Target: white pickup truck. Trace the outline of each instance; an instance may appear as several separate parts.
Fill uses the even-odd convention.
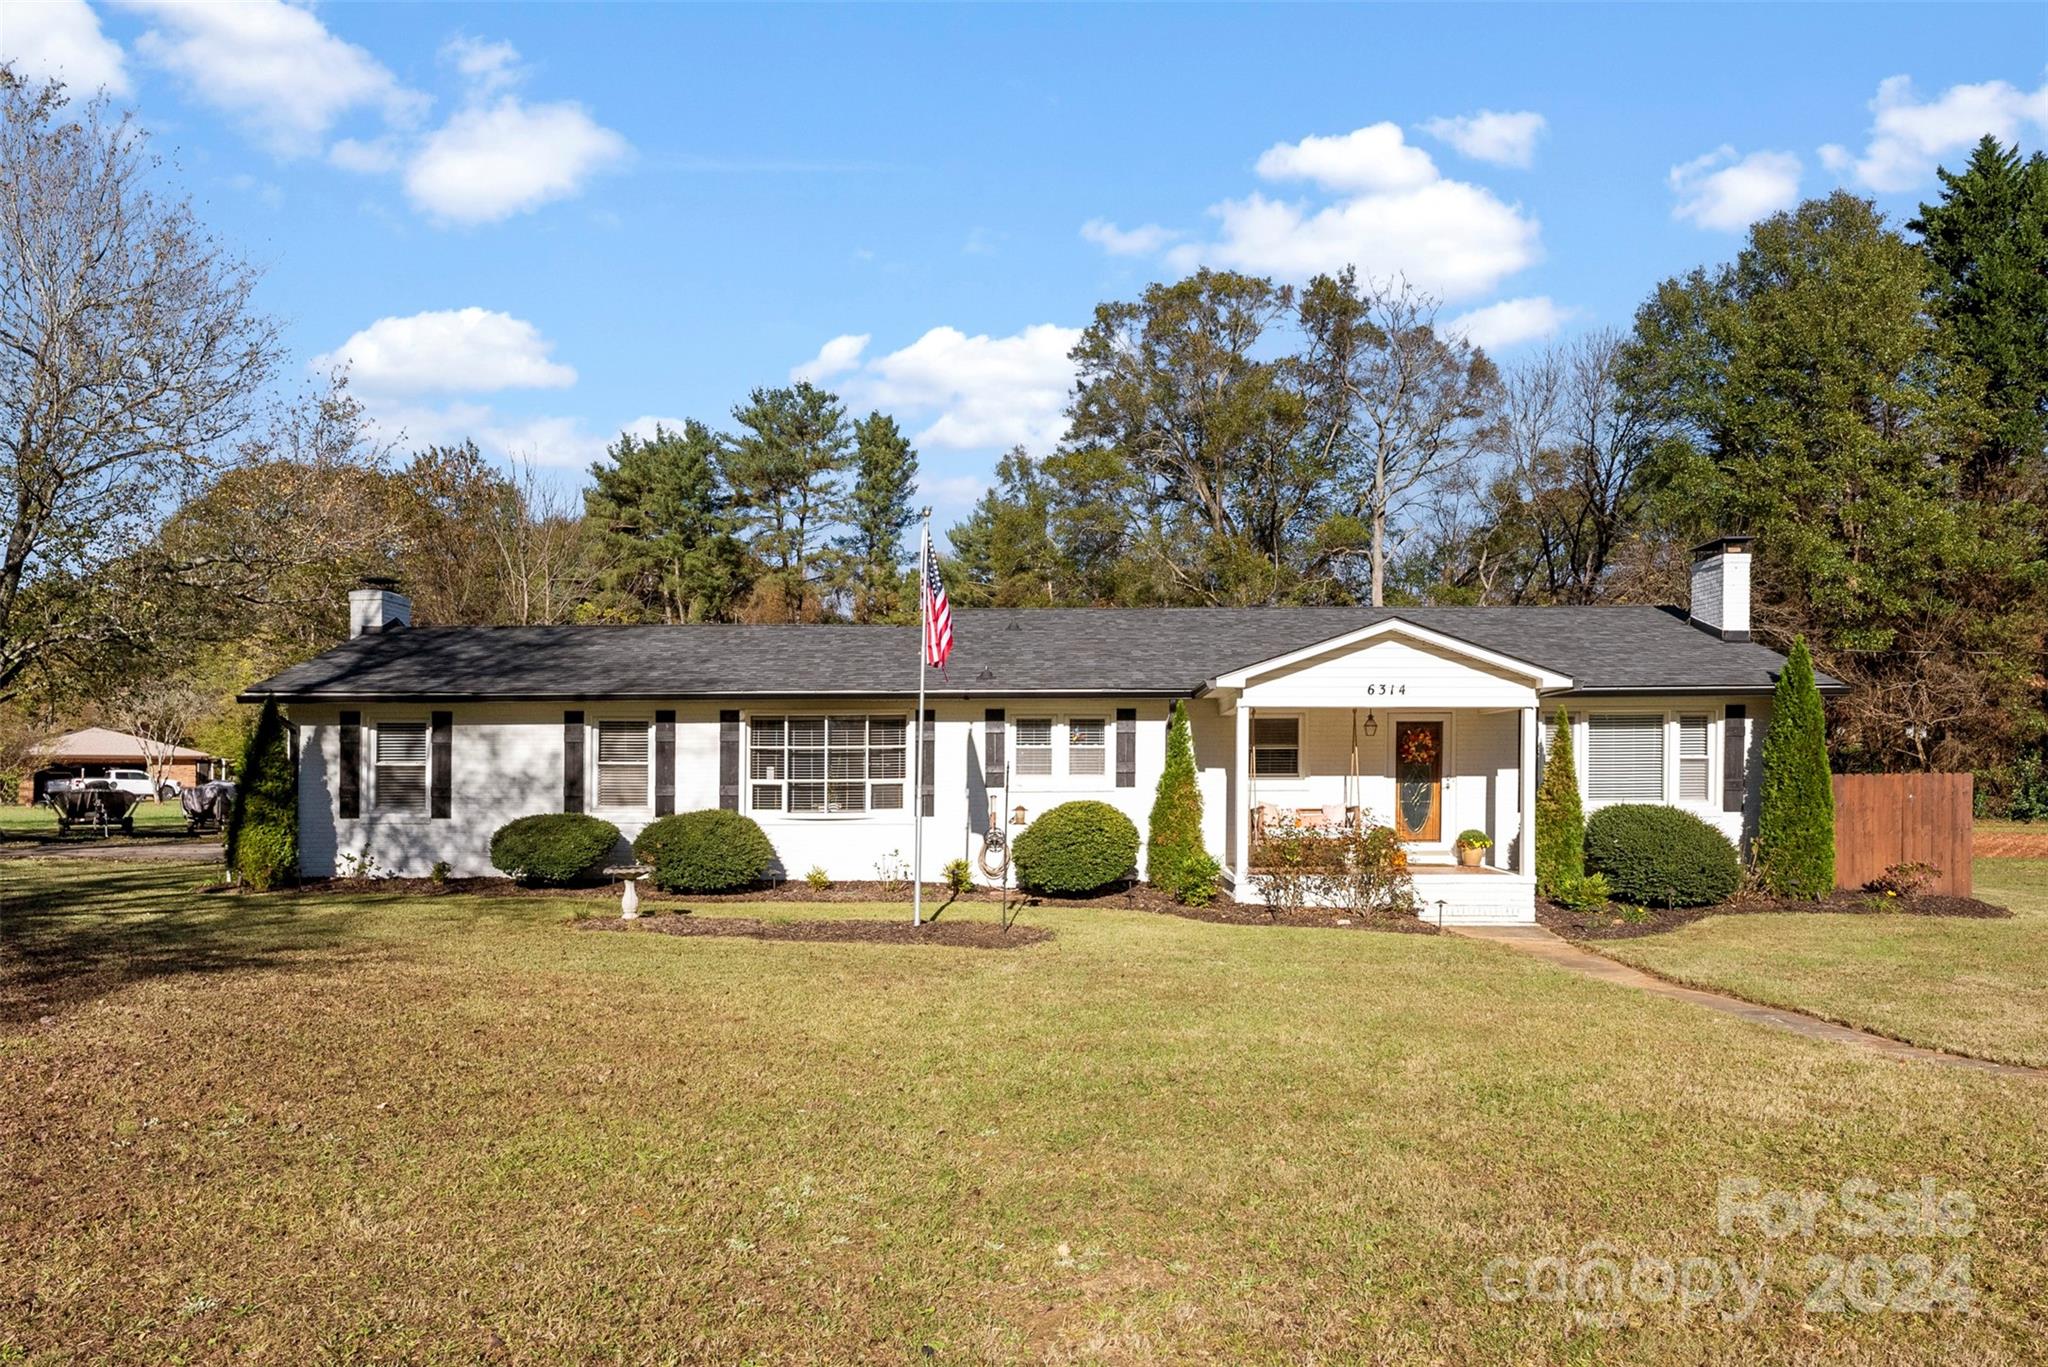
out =
[[[53,780],[46,785],[45,792],[61,792],[83,783],[103,784],[143,799],[156,798],[159,791],[144,769],[111,769],[100,779],[87,780],[74,778]]]

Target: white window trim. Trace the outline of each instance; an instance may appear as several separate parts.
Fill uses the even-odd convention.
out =
[[[651,713],[591,716],[586,723],[585,768],[586,810],[593,813],[653,814],[657,758],[654,733],[654,721]],[[607,804],[602,801],[599,758],[600,732],[605,724],[634,724],[644,727],[647,740],[647,779],[640,802],[628,804]]]
[[[1600,806],[1619,805],[1648,799],[1593,798],[1592,793],[1591,717],[1595,716],[1653,716],[1661,719],[1663,730],[1663,771],[1662,794],[1654,803],[1700,813],[1720,811],[1720,790],[1722,779],[1722,739],[1726,722],[1725,703],[1702,703],[1695,705],[1587,707],[1573,719],[1573,740],[1582,802]],[[1682,716],[1704,717],[1706,724],[1706,796],[1701,799],[1680,799],[1680,720]]]
[[[831,709],[806,708],[742,713],[741,768],[742,810],[758,819],[810,822],[910,821],[921,798],[912,783],[917,770],[917,748],[922,736],[911,712],[899,712],[885,708]],[[796,812],[788,809],[788,791],[792,781],[787,771],[787,724],[791,719],[817,717],[828,725],[832,717],[856,715],[870,719],[901,717],[905,725],[905,772],[901,780],[865,778],[867,808],[857,812]],[[754,747],[754,727],[757,717],[781,720],[785,726],[783,750],[786,759],[781,780],[755,780],[751,773],[751,758]],[[873,806],[873,787],[877,783],[900,783],[905,794],[901,807],[877,809]],[[775,782],[782,789],[783,805],[777,808],[757,808],[754,799],[755,783]],[[828,775],[824,782],[830,787],[828,759]]]
[[[1251,771],[1247,778],[1256,783],[1276,783],[1299,782],[1306,778],[1308,771],[1306,767],[1307,733],[1306,713],[1298,711],[1253,708],[1246,759]],[[1261,748],[1256,741],[1257,722],[1265,720],[1293,720],[1296,728],[1294,770],[1287,773],[1261,773],[1258,768],[1258,753]],[[1268,749],[1284,749],[1284,746],[1269,746]]]
[[[424,822],[431,819],[433,798],[434,758],[432,719],[427,714],[394,713],[389,715],[366,716],[362,724],[363,733],[359,762],[367,769],[362,815],[373,820],[393,822]],[[384,807],[379,790],[378,736],[383,726],[392,725],[420,725],[424,734],[425,759],[421,766],[423,776],[425,800],[420,808],[403,810]]]
[[[1097,710],[1035,711],[1011,718],[1008,725],[1007,781],[1011,787],[1027,789],[1085,789],[1114,787],[1115,773],[1116,717],[1114,707]],[[1099,749],[1103,757],[1103,769],[1097,773],[1074,772],[1072,764],[1071,724],[1076,721],[1097,722],[1102,728],[1103,744]],[[1025,773],[1016,762],[1025,747],[1018,742],[1018,729],[1024,722],[1046,722],[1050,729],[1050,771],[1046,773]]]

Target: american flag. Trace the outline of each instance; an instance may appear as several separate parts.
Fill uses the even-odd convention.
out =
[[[922,571],[922,610],[924,659],[926,664],[944,669],[954,644],[950,606],[937,567],[935,550],[927,527],[924,533],[921,553]]]

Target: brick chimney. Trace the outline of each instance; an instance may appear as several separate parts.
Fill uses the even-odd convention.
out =
[[[1731,642],[1750,640],[1751,564],[1751,535],[1729,535],[1711,540],[1693,549],[1689,619],[1695,625]]]
[[[364,577],[357,588],[350,592],[350,638],[408,628],[411,623],[411,600],[398,590],[398,580],[382,577]]]

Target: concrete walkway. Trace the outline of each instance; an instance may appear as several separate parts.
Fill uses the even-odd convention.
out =
[[[1813,1039],[1830,1041],[1872,1054],[2015,1076],[2048,1079],[2048,1069],[2001,1063],[1919,1047],[1782,1008],[1764,1006],[1716,992],[1679,985],[1573,944],[1540,926],[1446,927],[1457,934],[1510,947],[1557,967],[1590,978],[1690,1004]]]

